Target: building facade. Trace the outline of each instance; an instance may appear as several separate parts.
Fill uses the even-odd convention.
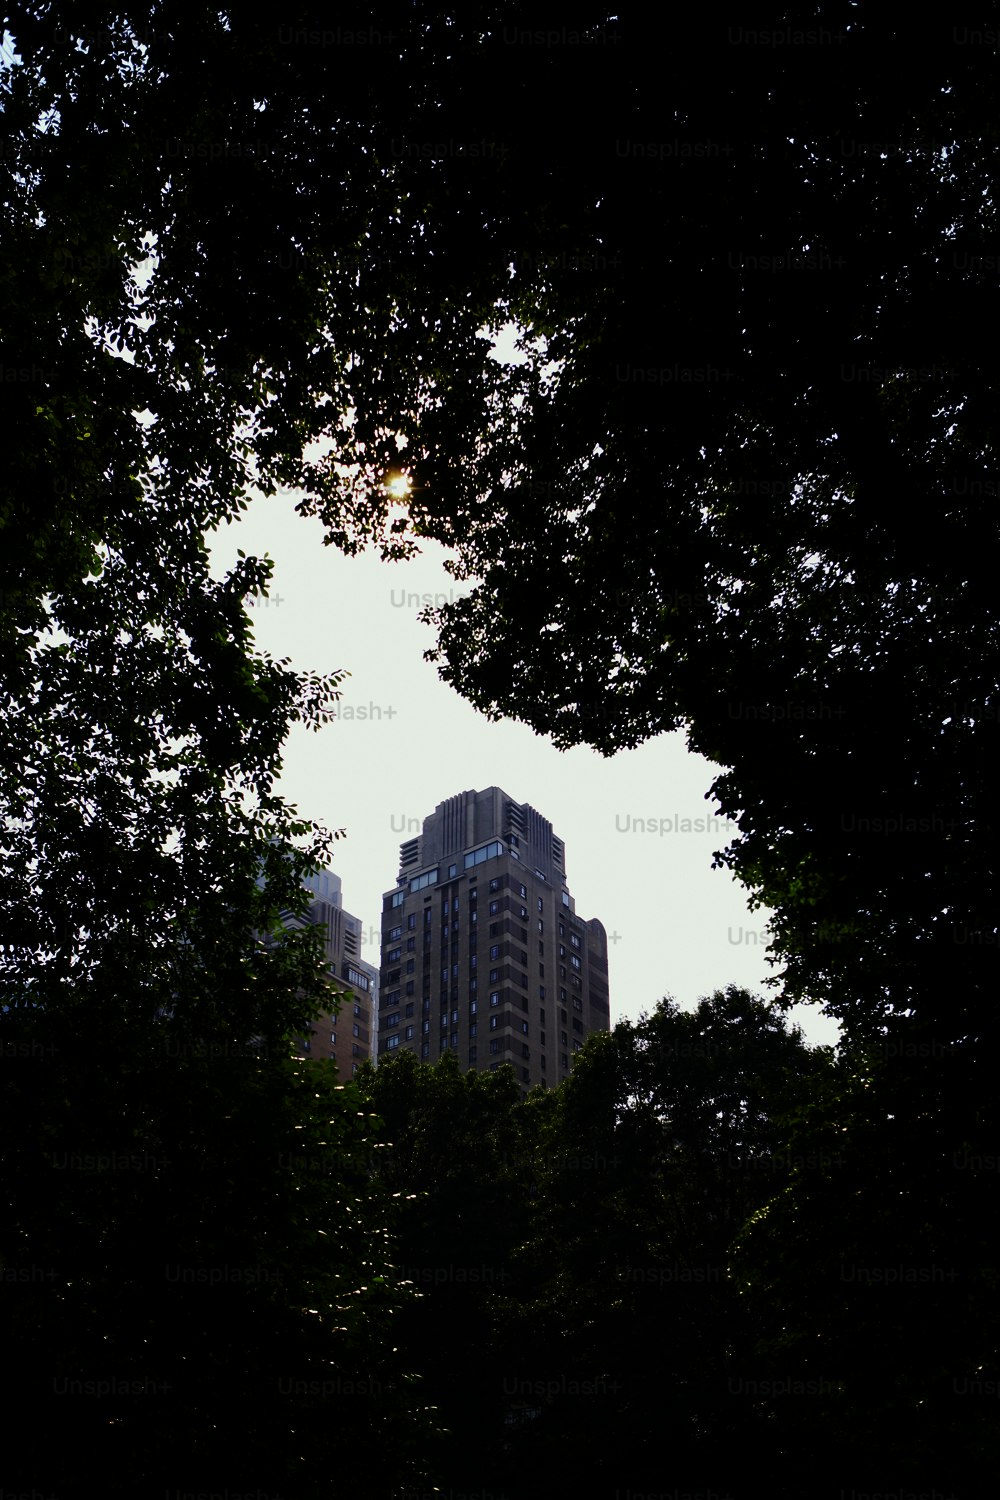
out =
[[[601,921],[579,919],[566,882],[565,848],[541,813],[494,787],[460,793],[441,803],[423,823],[422,833],[402,844],[396,886],[383,896],[378,1059],[405,1047],[427,1062],[456,1051],[461,1068],[493,1069],[510,1062],[522,1087],[554,1086],[569,1075],[573,1055],[591,1032],[610,1028],[607,935]]]
[[[299,1038],[296,1045],[299,1055],[332,1060],[336,1064],[339,1080],[345,1081],[353,1076],[361,1062],[371,1057],[378,1000],[378,970],[361,958],[362,926],[360,920],[343,909],[341,878],[331,871],[320,871],[304,883],[313,896],[309,910],[310,919],[322,927],[327,961],[339,987],[346,992],[338,1015],[323,1014],[314,1024],[308,1037]]]

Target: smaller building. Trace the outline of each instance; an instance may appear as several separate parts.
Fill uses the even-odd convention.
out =
[[[377,1015],[378,970],[361,958],[362,921],[343,909],[341,878],[331,871],[321,871],[304,882],[313,897],[309,910],[310,920],[322,927],[327,958],[332,974],[346,993],[338,1015],[324,1014],[316,1020],[308,1037],[297,1039],[298,1055],[328,1059],[336,1063],[339,1080],[345,1081],[353,1076],[361,1062],[371,1057]]]

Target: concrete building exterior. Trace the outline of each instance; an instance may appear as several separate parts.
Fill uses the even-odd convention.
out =
[[[378,970],[361,958],[362,922],[343,908],[341,878],[331,871],[320,871],[305,882],[313,897],[309,910],[310,919],[322,927],[327,960],[339,986],[346,992],[338,1015],[324,1014],[314,1023],[309,1036],[297,1039],[298,1055],[332,1060],[336,1065],[339,1079],[344,1082],[353,1076],[361,1062],[371,1057],[378,1001]]]
[[[421,834],[402,843],[396,885],[383,896],[378,1060],[406,1047],[424,1061],[435,1061],[447,1051],[456,1051],[461,1068],[494,1069],[510,1062],[522,1087],[553,1086],[568,1076],[574,1055],[590,1032],[610,1028],[607,934],[600,920],[578,918],[567,884],[564,843],[554,835],[551,823],[530,805],[518,803],[494,785],[482,791],[464,791],[444,801],[424,820]]]

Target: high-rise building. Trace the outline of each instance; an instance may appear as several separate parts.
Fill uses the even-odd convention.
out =
[[[406,1047],[423,1060],[434,1061],[448,1051],[456,1051],[461,1068],[493,1069],[510,1062],[522,1086],[554,1085],[568,1076],[573,1055],[591,1032],[610,1028],[607,935],[601,921],[579,919],[566,880],[564,845],[541,814],[495,787],[460,793],[441,803],[423,823],[422,833],[401,844],[397,885],[383,897],[378,1059]]]
[[[321,871],[304,882],[314,897],[309,908],[309,919],[322,927],[327,961],[339,987],[346,992],[338,1015],[324,1014],[314,1023],[309,1036],[298,1039],[297,1048],[300,1055],[330,1059],[336,1063],[339,1079],[346,1080],[353,1076],[361,1062],[371,1057],[378,992],[378,971],[361,958],[362,922],[343,908],[341,878],[331,871]]]

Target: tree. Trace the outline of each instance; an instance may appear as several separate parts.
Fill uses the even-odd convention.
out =
[[[844,4],[772,8],[754,28],[727,11],[669,20],[586,7],[550,34],[520,5],[445,12],[420,4],[360,11],[336,28],[305,6],[280,27],[240,15],[205,15],[194,52],[171,7],[61,21],[50,6],[18,9],[10,22],[19,61],[3,75],[10,150],[3,165],[11,254],[28,266],[9,319],[9,368],[39,373],[13,387],[25,438],[8,493],[18,507],[31,488],[40,550],[17,563],[37,591],[55,557],[93,545],[109,507],[126,533],[142,513],[135,480],[194,505],[201,525],[235,512],[247,481],[300,488],[334,543],[350,550],[375,537],[391,557],[432,536],[458,547],[457,570],[481,581],[438,614],[442,674],[486,713],[522,716],[561,745],[587,741],[606,753],[676,726],[721,769],[712,792],[742,832],[723,858],[771,910],[787,998],[825,999],[855,1028],[916,1007],[945,1033],[987,1025],[992,962],[990,774],[997,703],[991,582],[997,549],[990,464],[996,408],[987,378],[995,88],[981,28],[940,24],[907,41],[912,66],[898,70],[898,23]],[[501,368],[483,334],[512,319],[524,330],[525,367]],[[963,964],[966,1014],[938,1013],[955,960]],[[402,465],[414,483],[394,508],[384,478]],[[492,64],[503,65],[504,95],[472,84]],[[69,488],[56,507],[45,500],[56,477]],[[911,525],[917,508],[934,515],[933,529]]]
[[[995,1395],[998,1388],[995,1247],[997,1134],[996,1108],[984,1079],[982,1050],[967,1043],[945,1047],[927,1033],[918,1041],[911,1026],[899,1025],[877,1046],[845,1048],[837,1068],[786,1120],[790,1157],[812,1169],[795,1171],[785,1189],[750,1216],[733,1245],[732,1272],[752,1334],[750,1345],[759,1381],[797,1383],[811,1398],[798,1402],[797,1421],[781,1434],[787,1472],[801,1485],[813,1482],[817,1444],[837,1457],[837,1474],[908,1487],[916,1482],[963,1495],[986,1495],[992,1485],[998,1436]]]
[[[411,1052],[401,1051],[397,1056],[359,1069],[357,1081],[361,1096],[378,1118],[380,1141],[375,1162],[375,1180],[394,1205],[390,1226],[395,1275],[416,1294],[393,1329],[404,1366],[419,1374],[423,1398],[435,1412],[438,1431],[426,1454],[437,1485],[456,1494],[494,1489],[510,1404],[505,1389],[512,1349],[497,1340],[514,1273],[514,1251],[527,1236],[540,1114],[553,1104],[552,1094],[525,1104],[511,1068],[461,1074],[454,1054],[446,1053],[436,1065],[421,1064]]]
[[[560,233],[544,240],[544,275],[511,277],[509,308],[525,330],[526,367],[508,373],[508,398],[475,467],[480,501],[449,528],[432,515],[423,522],[432,535],[459,540],[458,574],[481,580],[470,596],[437,609],[441,674],[486,714],[519,716],[560,745],[589,743],[605,753],[683,725],[692,747],[723,767],[711,791],[742,832],[723,858],[772,911],[785,998],[823,999],[854,1029],[915,1008],[947,1038],[993,1027],[995,828],[990,782],[997,723],[996,628],[990,581],[996,569],[995,396],[981,318],[997,291],[984,283],[996,203],[987,181],[996,132],[996,90],[966,32],[927,31],[905,73],[885,64],[898,41],[894,22],[835,6],[774,9],[758,33],[718,12],[682,26],[621,16],[619,63],[588,107],[571,168],[552,173]],[[775,39],[797,28],[816,45],[733,46],[732,33]],[[555,135],[535,144],[551,165],[561,160]],[[950,999],[956,964],[963,975],[959,1006]]]
[[[362,1483],[384,1497],[401,1483],[421,1482],[430,1423],[394,1349],[393,1325],[407,1297],[391,1280],[385,1240],[390,1207],[369,1179],[370,1120],[354,1087],[337,1085],[332,1069],[283,1056],[241,1055],[233,1043],[196,1048],[164,1024],[110,1039],[60,1016],[45,1054],[9,1064],[3,1107],[4,1232],[0,1256],[5,1305],[5,1414],[15,1440],[4,1476],[72,1495],[91,1492],[95,1475],[108,1495],[251,1487],[298,1497],[354,1494]]]
[[[984,26],[903,28],[846,3],[771,8],[753,28],[725,12],[663,17],[588,7],[544,37],[528,7],[392,5],[337,21],[299,6],[281,24],[244,13],[25,6],[10,11],[0,164],[3,379],[12,443],[0,484],[0,625],[7,752],[0,775],[4,1027],[18,1049],[99,1035],[123,1058],[160,1019],[181,1042],[274,1043],[320,1008],[326,987],[307,938],[256,951],[323,844],[272,791],[288,723],[322,721],[334,687],[254,653],[245,600],[266,585],[267,563],[245,558],[221,585],[208,578],[203,533],[239,513],[249,488],[299,487],[334,543],[350,550],[373,538],[393,557],[431,536],[459,547],[456,569],[481,581],[439,618],[443,675],[486,712],[523,716],[562,745],[583,740],[606,752],[676,726],[722,769],[713,792],[742,835],[724,857],[772,911],[787,998],[820,998],[874,1046],[892,1016],[911,1016],[934,1045],[993,1036],[995,871],[991,777],[996,719],[994,364],[989,344],[996,96]],[[491,357],[489,333],[510,320],[524,329],[525,366],[507,370]],[[88,1091],[68,1061],[44,1075],[58,1119]],[[9,1192],[34,1224],[27,1158],[9,1159]],[[413,481],[405,504],[392,505],[385,478],[401,466]],[[138,1085],[120,1118],[137,1123]],[[105,1119],[93,1139],[119,1140]]]
[[[544,1494],[556,1480],[596,1493],[673,1488],[749,1494],[782,1481],[781,1444],[785,1417],[780,1403],[755,1401],[753,1391],[755,1325],[748,1320],[730,1272],[734,1243],[747,1218],[785,1190],[799,1165],[788,1155],[784,1122],[834,1071],[828,1049],[812,1049],[763,1001],[732,987],[702,1000],[692,1013],[664,999],[651,1014],[588,1039],[567,1082],[557,1091],[536,1152],[530,1231],[516,1253],[499,1339],[522,1378],[507,1461],[497,1484],[519,1495]],[[533,1486],[517,1487],[523,1474],[531,1474]]]
[[[137,263],[172,213],[169,157],[134,21],[82,7],[64,27],[56,7],[22,8],[10,19],[14,56],[0,76],[5,132],[0,178],[6,228],[1,264],[4,387],[12,439],[0,489],[0,632],[5,749],[0,761],[0,1043],[7,1072],[0,1153],[7,1409],[27,1483],[119,1493],[264,1482],[302,1496],[362,1483],[378,1494],[423,1477],[413,1439],[430,1425],[391,1350],[390,1319],[407,1298],[383,1276],[385,1206],[371,1194],[358,1096],[290,1062],[290,1038],[332,1002],[316,933],[282,925],[306,907],[302,876],[326,860],[331,840],[275,794],[282,745],[292,722],[318,728],[330,718],[339,678],[299,673],[254,651],[246,599],[266,589],[268,563],[244,557],[221,584],[210,577],[204,533],[241,510],[253,468],[235,346],[229,373],[215,344],[205,379],[195,297],[147,304]],[[212,304],[211,334],[227,335],[225,309]],[[50,1442],[56,1425],[68,1437],[62,1456]]]

